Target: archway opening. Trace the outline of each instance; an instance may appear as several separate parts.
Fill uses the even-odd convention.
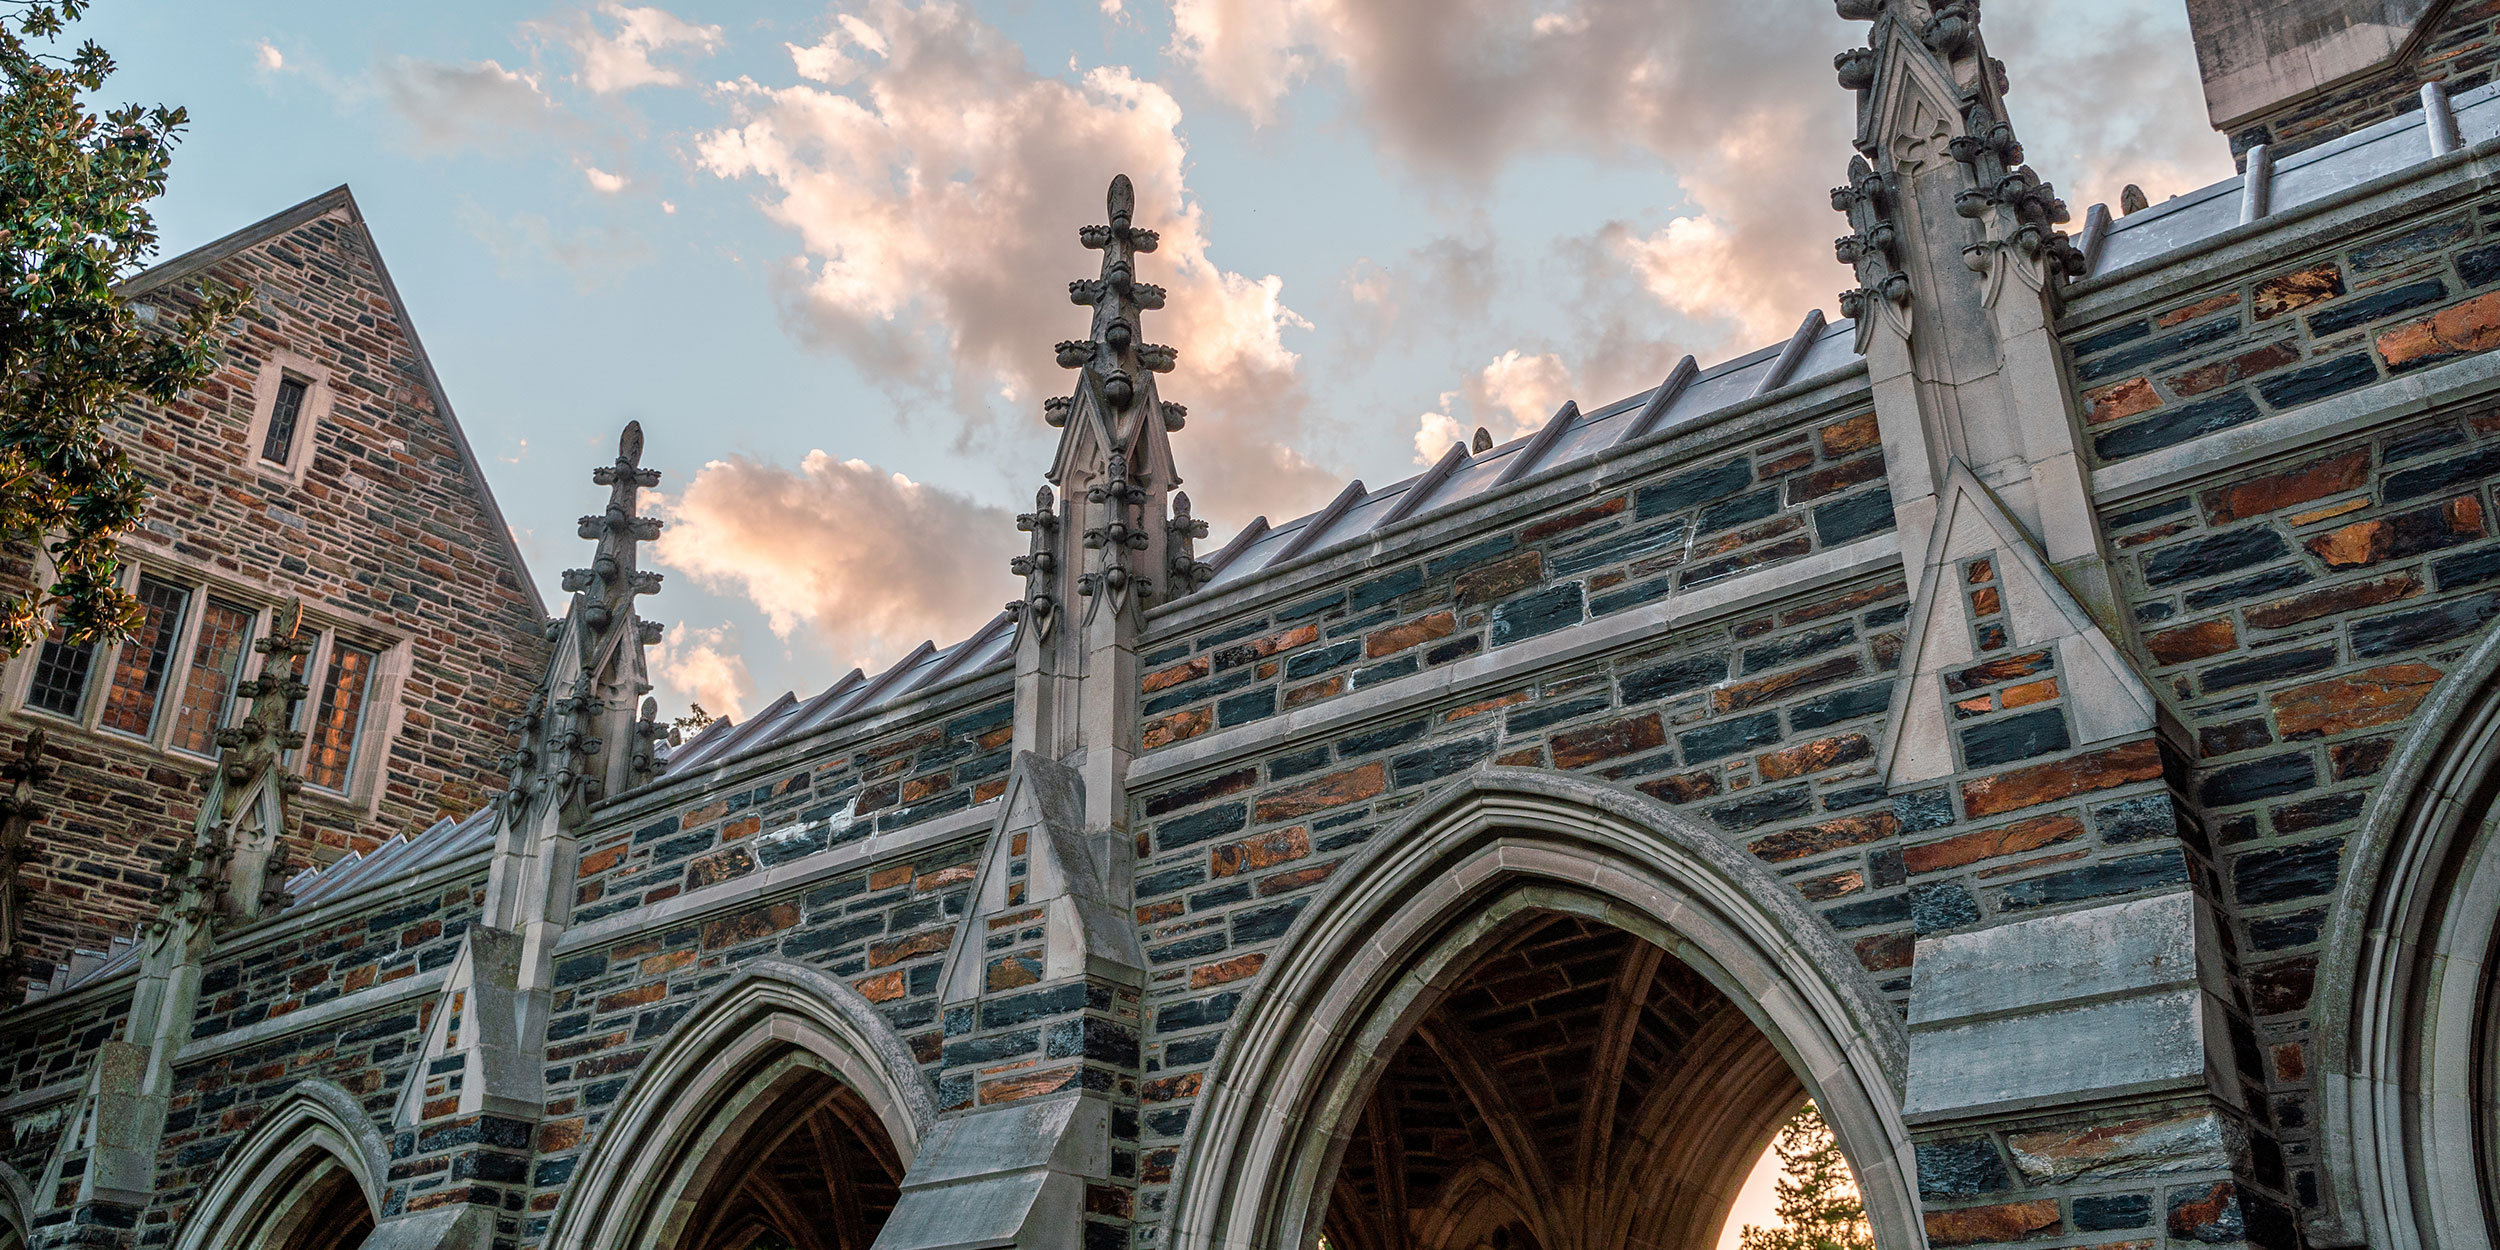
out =
[[[343,1167],[325,1159],[305,1179],[291,1203],[279,1217],[279,1224],[266,1244],[273,1250],[357,1250],[375,1227],[375,1221],[355,1177]]]
[[[705,1170],[709,1174],[675,1245],[680,1250],[868,1250],[897,1202],[904,1164],[878,1117],[859,1093],[829,1073],[810,1069],[785,1082],[735,1136],[718,1144]]]
[[[1586,916],[1532,910],[1489,941],[1385,1055],[1372,1084],[1344,1127],[1322,1228],[1332,1250],[1706,1250],[1715,1245],[1738,1193],[1778,1131],[1806,1100],[1807,1091],[1776,1047],[1741,1007],[1693,967],[1646,939]]]

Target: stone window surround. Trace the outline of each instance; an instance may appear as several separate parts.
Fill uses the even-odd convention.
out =
[[[250,421],[244,447],[246,465],[265,477],[281,477],[298,486],[304,481],[312,455],[314,431],[328,419],[336,394],[330,380],[330,370],[309,358],[281,347],[264,352],[251,393]],[[306,384],[306,392],[299,410],[286,465],[279,465],[263,458],[262,452],[281,382],[289,376]]]
[[[135,551],[126,543],[122,585],[129,590],[143,573],[182,585],[190,594],[155,727],[145,739],[100,725],[111,675],[124,642],[97,646],[83,706],[76,720],[25,706],[40,646],[31,647],[0,666],[0,704],[7,720],[59,730],[64,726],[126,746],[150,747],[159,755],[197,769],[211,759],[170,745],[175,718],[168,709],[177,708],[205,606],[211,598],[258,611],[258,629],[266,629],[269,610],[283,604],[288,596],[275,588],[237,579],[167,553]],[[368,691],[347,787],[342,793],[307,783],[298,795],[324,807],[355,812],[370,820],[378,814],[387,762],[404,718],[402,694],[412,666],[411,642],[368,621],[308,602],[304,624],[318,632],[318,641],[303,665],[309,687],[303,723],[318,715],[319,676],[326,671],[334,642],[341,638],[376,652],[379,658]],[[265,656],[247,651],[238,681],[257,677]],[[228,724],[239,714],[240,700],[230,707]],[[301,768],[300,751],[292,767]]]

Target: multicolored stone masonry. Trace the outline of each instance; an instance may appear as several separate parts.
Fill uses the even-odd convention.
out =
[[[33,833],[33,945],[100,950],[0,1017],[0,1246],[562,1249],[619,1246],[1114,1250],[1699,1246],[1777,1128],[1810,1097],[1833,1125],[1879,1248],[2466,1245],[2490,1188],[2487,1027],[2500,860],[2483,818],[2500,772],[2500,266],[2500,87],[2471,88],[2494,8],[2453,4],[2406,64],[2447,58],[2440,111],[2373,120],[2370,82],[2267,121],[2299,161],[2081,227],[2023,157],[1972,3],[1841,0],[1869,36],[1835,66],[1862,106],[1845,188],[1851,320],[1598,404],[1509,445],[1457,447],[1424,475],[1208,551],[1174,486],[1192,454],[1175,352],[1142,341],[1159,211],[1119,178],[1081,238],[1101,271],[1070,286],[1092,335],[1056,345],[1076,379],[1041,415],[1058,432],[1011,610],[965,641],[621,763],[580,741],[589,717],[646,732],[636,566],[639,427],[598,482],[620,492],[564,619],[542,617],[343,192],[186,264],[254,274],[261,308],[217,383],[130,428],[186,517],[137,552],[221,588],[301,586],[312,622],[404,641],[386,760],[363,803],[286,798],[307,871],[255,915],[214,909],[215,863],[157,896],[157,822],[190,820],[195,768],[105,726],[47,725],[60,767]],[[322,355],[341,382],[300,478],[241,467],[257,368],[281,350]],[[522,744],[502,766],[482,754],[524,705]]]

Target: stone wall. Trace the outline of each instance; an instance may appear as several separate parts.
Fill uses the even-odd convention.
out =
[[[133,409],[113,430],[153,486],[153,503],[125,550],[138,565],[215,578],[267,603],[301,595],[311,616],[367,622],[409,643],[410,664],[380,791],[370,804],[303,792],[294,862],[320,863],[476,810],[501,784],[502,729],[534,689],[547,657],[538,606],[475,463],[470,462],[351,201],[339,191],[299,208],[276,229],[229,252],[222,243],[166,266],[183,278],[251,287],[254,298],[225,334],[216,373],[166,407]],[[146,914],[162,861],[192,824],[210,762],[107,733],[85,733],[56,719],[14,710],[0,715],[11,736],[44,724],[60,773],[39,796],[49,812],[33,835],[42,857],[28,869],[30,969],[38,979],[75,949],[102,950]],[[301,483],[252,468],[253,387],[281,349],[326,371],[335,399],[314,431]],[[140,302],[181,306],[179,292],[143,281]],[[367,733],[388,727],[378,707]],[[25,577],[24,553],[5,576]]]
[[[794,765],[770,779],[747,779],[713,790],[664,817],[595,832],[584,841],[577,876],[575,922],[587,922],[672,898],[684,891],[720,884],[877,833],[895,833],[999,798],[1006,785],[1013,702],[994,699],[971,709],[940,712],[927,724],[907,724],[851,746],[827,746],[822,760]]]
[[[2410,43],[2374,67],[2317,91],[2303,91],[2287,100],[2236,119],[2215,115],[2216,127],[2225,127],[2233,154],[2244,167],[2246,150],[2263,142],[2279,158],[2422,108],[2418,89],[2426,82],[2442,82],[2452,95],[2488,84],[2500,59],[2500,4],[2489,0],[2456,0],[2444,14],[2432,14],[2433,27],[2411,34]],[[2190,9],[2292,9],[2281,3],[2251,7],[2228,0],[2213,3],[2197,0]],[[2211,49],[2199,46],[2207,71],[2209,100],[2215,68]],[[2338,23],[2314,20],[2308,31],[2333,31]],[[2419,11],[2437,7],[2417,2],[2406,7]],[[2301,61],[2299,56],[2278,52],[2286,61]]]
[[[1892,517],[1872,413],[1809,429],[1783,431],[1736,452],[1662,472],[1634,489],[1611,491],[1498,532],[1473,534],[1422,557],[1366,571],[1361,580],[1280,606],[1261,604],[1143,654],[1144,748],[1149,753],[1207,732],[1314,706],[1372,686],[1532,639],[1891,529]]]
[[[2500,345],[2500,205],[2485,203],[2362,235],[2323,252],[2247,274],[2125,318],[2100,318],[2068,343],[2090,448],[2095,464],[2117,463]]]

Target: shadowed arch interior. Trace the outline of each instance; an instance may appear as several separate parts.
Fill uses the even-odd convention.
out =
[[[695,1202],[676,1245],[684,1250],[867,1250],[898,1200],[903,1163],[871,1110],[857,1092],[823,1072],[801,1071],[781,1087],[739,1139],[722,1142],[705,1191]]]
[[[1334,1178],[1323,1228],[1337,1250],[1613,1250],[1618,1247],[1705,1246],[1716,1236],[1743,1181],[1771,1137],[1806,1097],[1780,1053],[1736,1005],[1693,968],[1630,932],[1578,915],[1528,911],[1496,938],[1394,1050],[1356,1114]]]

